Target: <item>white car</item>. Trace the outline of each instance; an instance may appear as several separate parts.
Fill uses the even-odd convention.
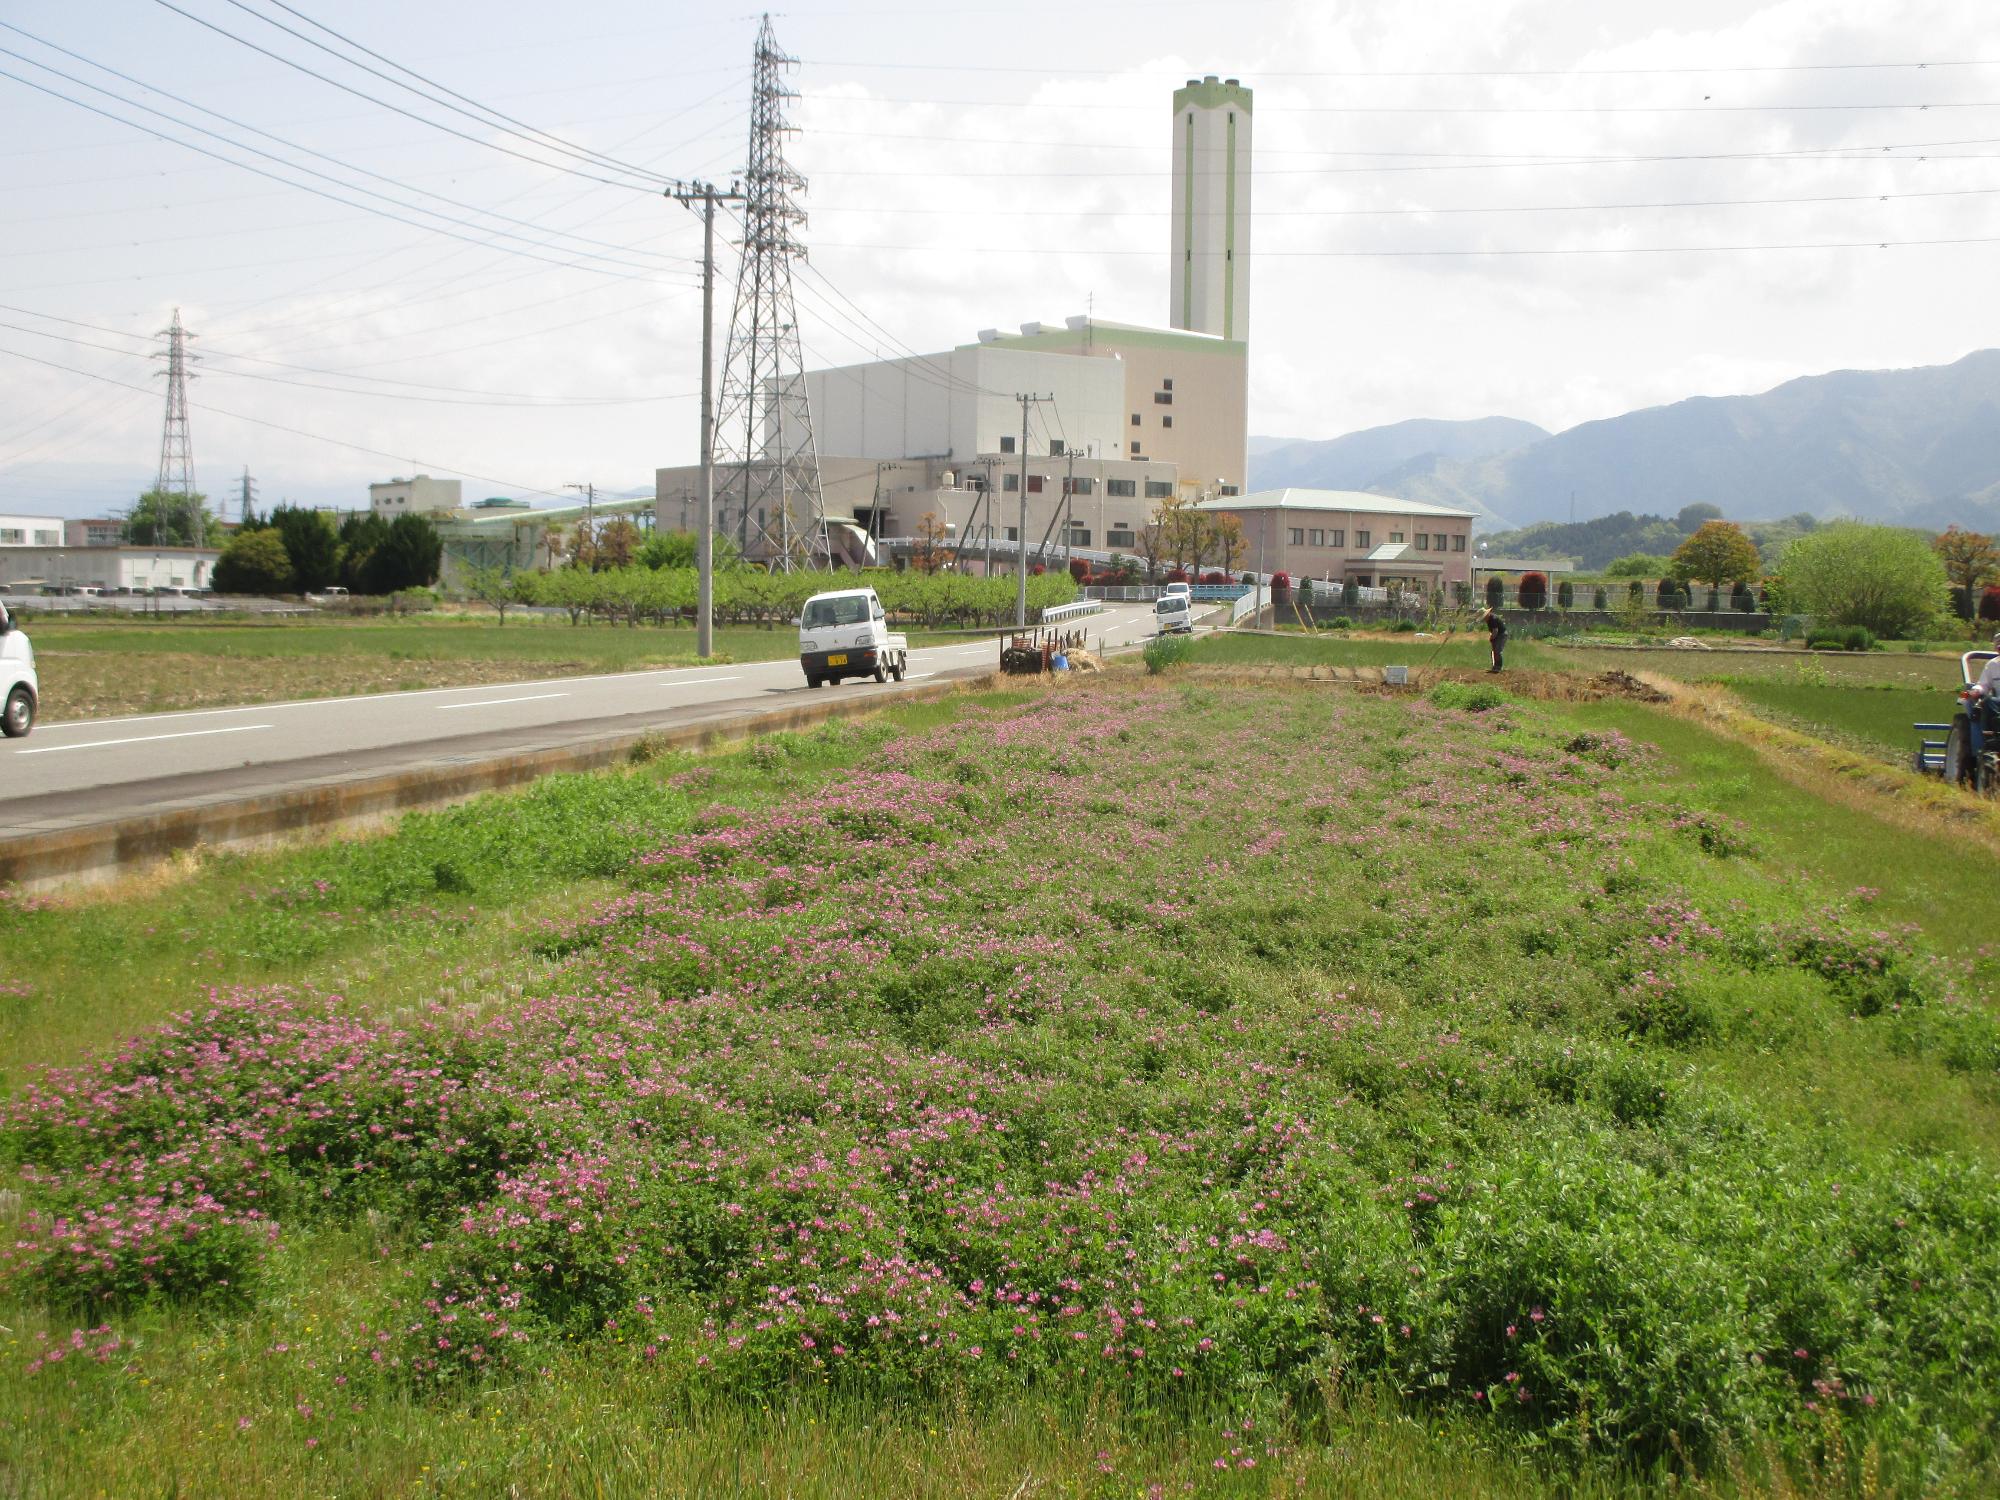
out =
[[[1160,597],[1155,604],[1156,628],[1159,635],[1193,632],[1191,600],[1188,594],[1169,592]]]
[[[27,635],[0,605],[0,731],[8,738],[23,737],[31,731],[38,708],[39,694],[33,647]]]
[[[871,675],[878,684],[892,678],[901,682],[907,669],[907,636],[889,632],[884,608],[872,587],[820,593],[807,600],[799,619],[801,664],[808,686],[816,689],[824,682],[837,683],[845,677]]]

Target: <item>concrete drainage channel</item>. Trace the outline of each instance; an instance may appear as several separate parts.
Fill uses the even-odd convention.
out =
[[[697,749],[878,711],[898,703],[929,701],[997,684],[997,674],[988,673],[854,698],[829,697],[770,709],[740,710],[674,725],[630,729],[569,744],[370,776],[349,776],[250,797],[224,797],[141,816],[97,821],[0,838],[0,881],[27,890],[102,882],[198,848],[245,848],[276,843],[289,836],[365,824],[405,811],[441,805],[524,784],[553,773],[602,769],[628,760],[637,746],[669,750]]]

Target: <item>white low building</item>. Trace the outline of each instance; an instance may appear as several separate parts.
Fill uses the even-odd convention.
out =
[[[211,586],[214,566],[220,555],[219,549],[136,545],[109,546],[0,546],[0,581],[13,593],[21,590],[93,588],[103,592],[137,592],[155,589],[205,589]]]
[[[65,539],[64,531],[65,523],[58,517],[0,514],[0,548],[61,546]]]

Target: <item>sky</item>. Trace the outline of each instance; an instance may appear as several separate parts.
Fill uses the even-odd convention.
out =
[[[797,60],[787,157],[806,179],[808,262],[794,278],[808,365],[945,349],[996,327],[1079,314],[1166,323],[1171,90],[1192,75],[1236,76],[1255,91],[1250,414],[1253,433],[1312,439],[1412,417],[1517,416],[1553,430],[1686,396],[1746,393],[1826,370],[1939,364],[2000,342],[2000,9],[1976,0],[1621,0],[1405,0],[849,5],[803,0],[773,17],[779,41]],[[189,398],[197,481],[232,517],[246,468],[259,501],[362,507],[368,482],[418,472],[462,479],[466,496],[562,497],[570,484],[649,493],[653,468],[695,459],[700,371],[699,219],[661,192],[668,180],[727,179],[746,159],[755,13],[678,3],[349,0],[7,0],[0,17],[0,514],[117,514],[154,478],[162,428],[161,332],[178,309],[201,358]],[[716,301],[725,326],[738,257],[724,227]]]

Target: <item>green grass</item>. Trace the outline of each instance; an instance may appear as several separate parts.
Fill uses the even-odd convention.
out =
[[[1900,764],[1908,764],[1918,739],[1911,726],[1918,722],[1948,722],[1957,706],[1948,689],[1866,685],[1822,686],[1764,678],[1724,678],[1723,682],[1758,713],[1828,741],[1847,744]]]
[[[0,1067],[16,1094],[0,1126],[18,1192],[0,1264],[0,1467],[23,1492],[965,1495],[1650,1494],[1694,1470],[1708,1493],[1987,1493],[1999,1477],[1988,1394],[2000,1371],[2000,1096],[1989,851],[1818,798],[1693,723],[1620,700],[1551,707],[1472,689],[1418,699],[1140,673],[953,700],[421,815],[379,838],[216,861],[114,900],[0,909]],[[63,1268],[20,1256],[50,1211],[189,1180],[283,1224],[268,1252],[197,1234],[160,1252],[178,1291],[67,1304]],[[117,1061],[48,1110],[20,1091],[25,1069],[114,1048]],[[432,1351],[477,1344],[501,1296],[518,1333],[485,1372]],[[58,1364],[37,1336],[107,1326]],[[173,1033],[116,1041],[190,1009]]]
[[[538,617],[513,617],[502,627],[491,616],[296,622],[226,621],[162,624],[37,621],[32,630],[38,653],[96,652],[126,655],[201,654],[233,659],[343,657],[430,661],[577,662],[605,672],[682,662],[694,658],[693,629],[570,624]],[[730,627],[716,631],[716,653],[735,660],[781,659],[797,654],[796,630]]]

